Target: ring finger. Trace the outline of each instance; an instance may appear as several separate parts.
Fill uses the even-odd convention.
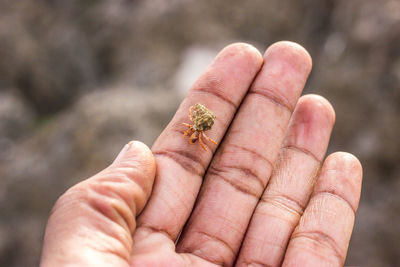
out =
[[[334,122],[335,115],[333,109],[327,100],[319,96],[313,95],[308,95],[302,97],[297,105],[289,127],[288,132],[272,177],[254,213],[237,262],[239,266],[261,263],[268,266],[279,266],[282,260],[291,234],[298,223],[310,196],[316,178],[328,145],[330,135]]]

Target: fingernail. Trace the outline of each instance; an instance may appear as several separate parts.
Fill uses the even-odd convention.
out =
[[[113,163],[115,163],[121,160],[129,149],[130,149],[133,144],[133,141],[130,142],[124,146],[122,150],[119,153]]]

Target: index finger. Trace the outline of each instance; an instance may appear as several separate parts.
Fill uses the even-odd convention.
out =
[[[210,144],[206,152],[196,143],[191,145],[183,137],[183,131],[182,122],[189,122],[188,117],[189,107],[197,103],[201,103],[214,112],[216,116],[214,126],[207,134],[213,139],[220,143],[236,111],[252,82],[262,65],[263,59],[258,50],[247,44],[239,43],[228,46],[220,52],[214,61],[205,72],[197,81],[181,104],[172,120],[153,145],[152,149],[157,165],[157,172],[152,194],[145,209],[139,218],[136,234],[142,232],[161,232],[167,235],[170,239],[175,240],[191,212],[199,190],[205,172],[216,149],[216,145]]]

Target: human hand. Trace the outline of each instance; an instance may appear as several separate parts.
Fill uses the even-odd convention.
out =
[[[101,172],[69,189],[57,202],[52,211],[47,225],[41,262],[42,266],[79,265],[84,266],[212,266],[217,265],[232,266],[340,266],[344,264],[361,190],[362,169],[358,159],[347,153],[337,152],[324,159],[335,117],[333,109],[326,99],[311,94],[299,98],[311,68],[311,58],[301,46],[288,42],[279,42],[269,47],[263,58],[255,48],[244,44],[234,44],[226,47],[194,85],[180,106],[173,119],[153,145],[152,152],[141,142],[132,142],[125,146],[113,164]],[[207,142],[208,150],[204,152],[198,143],[190,144],[184,139],[182,122],[188,122],[188,110],[194,103],[202,103],[217,115],[214,126],[207,134],[219,143],[218,149],[214,144]]]

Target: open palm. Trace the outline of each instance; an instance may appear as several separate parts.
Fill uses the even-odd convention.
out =
[[[337,152],[324,159],[335,117],[333,109],[327,100],[317,95],[300,96],[311,68],[311,58],[301,46],[288,42],[280,42],[270,46],[263,57],[256,49],[247,44],[234,44],[223,49],[203,75],[196,82],[180,106],[174,117],[150,150],[140,142],[132,142],[126,146],[111,166],[68,190],[56,203],[47,225],[41,265],[46,266],[59,266],[65,264],[88,265],[135,266],[340,266],[344,264],[360,194],[362,170],[359,161],[349,153]],[[204,151],[198,143],[190,144],[183,138],[184,122],[189,123],[188,113],[190,106],[200,102],[216,114],[214,127],[206,133],[220,144],[206,143],[208,150]]]

